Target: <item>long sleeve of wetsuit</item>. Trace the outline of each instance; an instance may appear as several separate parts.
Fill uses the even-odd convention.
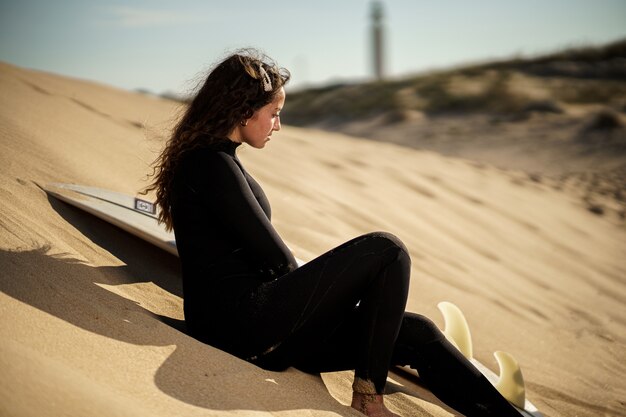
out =
[[[270,222],[271,213],[267,199],[261,188],[250,176],[250,183],[235,157],[223,152],[202,152],[202,160],[191,164],[192,172],[186,177],[194,179],[187,185],[195,189],[203,205],[211,208],[217,219],[230,229],[232,240],[243,247],[255,260],[261,272],[269,279],[273,279],[297,268],[297,262]]]

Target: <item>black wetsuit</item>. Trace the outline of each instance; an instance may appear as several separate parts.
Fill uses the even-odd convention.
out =
[[[410,260],[407,250],[400,240],[386,232],[371,233],[353,239],[298,268],[294,257],[270,223],[271,213],[269,202],[260,186],[245,170],[235,153],[238,144],[226,139],[190,150],[177,165],[172,190],[172,213],[176,239],[182,265],[185,319],[190,334],[200,340],[268,369],[280,370],[290,366],[313,372],[354,369],[356,376],[373,381],[378,393],[383,392],[389,367],[395,365],[412,365],[434,393],[447,404],[468,416],[520,416],[482,375],[450,345],[432,322],[425,317],[404,311],[409,287]]]

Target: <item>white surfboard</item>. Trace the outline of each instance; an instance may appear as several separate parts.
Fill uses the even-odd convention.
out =
[[[128,232],[152,244],[161,248],[174,255],[178,256],[174,233],[165,231],[164,226],[158,224],[155,204],[147,200],[116,192],[93,187],[72,184],[54,183],[43,187],[47,193],[65,202],[119,227]]]

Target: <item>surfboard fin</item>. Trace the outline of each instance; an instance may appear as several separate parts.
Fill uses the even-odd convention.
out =
[[[494,385],[499,392],[510,402],[523,410],[525,405],[525,385],[522,373],[518,363],[512,355],[502,351],[496,351],[494,355],[498,363],[500,371],[498,380]]]
[[[446,301],[438,303],[438,307],[444,318],[445,327],[443,332],[447,339],[468,359],[472,359],[473,355],[473,348],[470,330],[467,322],[462,312],[455,304]]]
[[[450,342],[488,378],[503,397],[513,404],[521,409],[525,408],[525,386],[522,374],[518,362],[514,359],[512,355],[502,351],[498,351],[494,353],[500,369],[499,376],[497,376],[482,364],[473,358],[473,346],[469,326],[462,311],[454,304],[449,302],[439,302],[438,307],[444,318],[445,325],[443,333]]]

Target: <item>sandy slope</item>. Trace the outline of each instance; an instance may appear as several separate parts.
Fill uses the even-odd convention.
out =
[[[321,379],[292,369],[282,373],[269,373],[196,341],[175,329],[183,315],[177,259],[46,195],[37,185],[55,181],[93,185],[132,194],[146,184],[143,180],[177,109],[172,103],[102,86],[0,64],[0,416],[95,416],[358,415],[346,406],[350,393],[350,372],[325,374]],[[625,416],[626,332],[626,231],[586,211],[578,200],[527,179],[525,175],[428,153],[321,132],[285,127],[264,150],[242,149],[240,157],[265,188],[273,204],[275,224],[298,257],[308,259],[360,233],[382,229],[398,235],[410,249],[414,263],[409,309],[427,314],[441,324],[435,303],[449,299],[463,308],[472,327],[477,358],[493,366],[492,350],[512,351],[522,364],[530,398],[549,416]],[[447,416],[452,414],[399,378],[389,384],[391,408],[407,416]]]

